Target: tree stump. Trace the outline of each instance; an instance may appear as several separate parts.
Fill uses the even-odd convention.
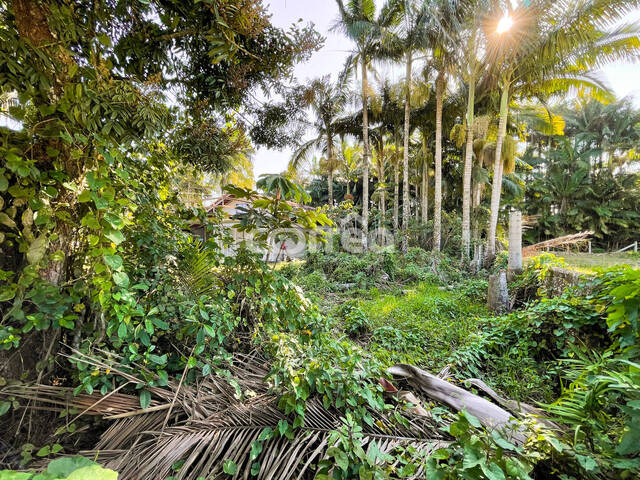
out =
[[[510,304],[507,283],[507,277],[506,272],[503,270],[498,273],[490,276],[488,289],[487,302],[488,309],[493,312],[500,313],[505,313],[509,311]]]

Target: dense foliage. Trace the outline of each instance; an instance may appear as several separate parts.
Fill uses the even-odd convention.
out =
[[[509,100],[564,90],[553,74],[588,75],[598,52],[616,58],[635,49],[636,32],[624,29],[615,43],[590,16],[619,18],[634,2],[581,3],[586,21],[563,14],[557,23],[548,1],[527,2],[515,11],[538,13],[544,22],[522,22],[531,49],[499,50],[456,2],[428,2],[418,11],[411,2],[392,1],[377,12],[374,1],[340,2],[340,28],[355,42],[362,73],[362,112],[336,119],[347,99],[342,89],[318,82],[310,89],[284,87],[294,64],[307,58],[321,41],[312,27],[275,28],[259,0],[154,1],[0,0],[0,89],[17,97],[7,112],[18,128],[0,127],[0,425],[0,462],[14,468],[45,465],[45,472],[0,472],[0,478],[114,478],[115,473],[81,457],[53,458],[97,447],[114,425],[154,439],[143,448],[137,441],[105,454],[136,457],[122,468],[158,465],[161,472],[196,477],[196,457],[204,475],[263,476],[300,469],[303,478],[378,479],[424,476],[441,479],[624,478],[640,475],[640,330],[640,272],[629,268],[602,272],[552,299],[544,281],[556,258],[538,257],[513,283],[515,312],[495,319],[485,310],[486,270],[470,278],[464,258],[471,227],[478,244],[483,221],[496,218],[499,207],[481,194],[495,155],[494,183],[508,192],[501,204],[521,204],[525,181],[530,181],[530,212],[541,215],[537,237],[592,227],[604,245],[633,236],[638,224],[638,178],[630,169],[637,143],[637,114],[625,103],[605,108],[592,102],[563,110],[565,134],[531,121],[521,128],[508,121]],[[302,120],[301,107],[316,108],[317,144],[328,154],[318,166],[327,173],[327,208],[304,207],[313,196],[285,175],[265,175],[254,185],[228,186],[226,192],[244,203],[229,219],[221,209],[204,209],[200,198],[185,200],[185,184],[205,193],[207,178],[245,170],[254,142],[280,147],[293,140],[299,130],[277,139],[274,134]],[[392,379],[388,369],[398,363],[412,363],[462,386],[473,376],[519,402],[535,402],[554,425],[524,416],[504,429],[492,429],[464,409],[437,404],[408,380]],[[443,122],[441,109],[464,114],[464,98],[444,98],[446,76],[461,59],[445,58],[450,46],[440,27],[486,42],[486,79],[461,74],[471,102],[465,125],[451,115]],[[365,239],[370,224],[399,231],[400,192],[403,198],[403,233],[383,248],[346,253],[341,231],[362,210]],[[379,95],[370,94],[365,76],[373,59],[404,57],[408,72],[405,90],[382,84]],[[264,251],[298,235],[315,243],[303,262],[269,265]],[[430,161],[445,178],[444,209],[465,203],[463,219],[440,211],[429,221]],[[432,51],[437,74],[432,102],[427,70],[420,88],[411,81],[412,56],[418,48]],[[283,101],[257,108],[251,100],[256,90],[280,93]],[[355,136],[362,123],[363,152],[333,141],[342,134]],[[612,131],[579,123],[581,108],[608,126],[624,117]],[[516,160],[516,133],[527,134],[529,164]],[[334,206],[334,172],[346,177],[345,201]],[[488,116],[473,122],[475,84],[487,86],[478,103]],[[474,204],[470,204],[469,166],[472,154],[476,156]],[[387,175],[394,170],[394,209],[387,210]],[[168,437],[171,455],[147,455]],[[261,116],[247,134],[243,113]],[[130,401],[122,418],[109,406]],[[114,417],[154,423],[112,423]],[[184,432],[198,438],[193,444],[179,440]],[[477,66],[477,51],[462,60]],[[399,191],[400,158],[403,162],[403,192]],[[570,67],[556,57],[564,55],[576,61]],[[315,456],[297,456],[311,444]],[[361,168],[364,181],[350,190]],[[564,32],[583,31],[580,42]],[[470,2],[465,8],[491,6],[482,2]],[[369,186],[369,166],[378,183]],[[399,146],[404,113],[404,148]],[[499,83],[500,107],[492,83]]]

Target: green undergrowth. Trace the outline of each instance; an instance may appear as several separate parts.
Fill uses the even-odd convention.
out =
[[[336,308],[335,316],[342,318],[345,331],[352,337],[366,344],[369,350],[385,363],[411,363],[427,369],[439,369],[444,366],[449,355],[462,346],[467,344],[470,336],[475,330],[480,317],[486,314],[486,308],[471,294],[473,287],[482,288],[481,282],[463,284],[449,288],[436,284],[423,282],[397,293],[385,293],[375,292],[370,299],[350,301]]]

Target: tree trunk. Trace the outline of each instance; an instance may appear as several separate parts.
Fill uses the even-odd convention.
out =
[[[362,93],[363,115],[363,185],[362,208],[362,241],[364,250],[368,251],[368,233],[369,211],[368,205],[369,199],[369,159],[370,153],[369,148],[368,125],[368,111],[367,90],[368,86],[367,81],[367,71],[366,56],[362,55]]]
[[[398,164],[399,146],[398,135],[396,131],[395,136],[395,143],[396,147],[394,163],[394,194],[393,217],[393,224],[394,234],[397,238],[399,227],[399,164]]]
[[[428,165],[426,162],[423,166],[422,173],[422,184],[421,189],[422,195],[421,199],[422,211],[422,222],[426,224],[428,221]]]
[[[463,175],[463,202],[462,225],[462,262],[467,265],[470,257],[471,231],[470,219],[471,203],[471,187],[473,160],[473,129],[474,117],[475,95],[475,79],[471,77],[469,84],[467,111],[467,117],[466,121],[467,125],[467,137]]]
[[[49,25],[50,12],[45,3],[32,0],[13,0],[12,7],[18,34],[22,40],[26,40],[33,48],[39,50],[47,45],[46,52],[62,64],[71,67],[75,62],[61,41],[54,34]],[[72,250],[74,232],[68,221],[58,219],[49,243],[46,249],[47,256],[56,252],[61,251],[64,255],[63,261],[51,261],[39,271],[40,277],[54,285],[59,286],[66,280],[67,268]],[[38,141],[39,145],[31,145],[31,152],[44,152],[49,145],[60,151],[57,160],[63,167],[65,173],[70,181],[78,179],[83,173],[81,164],[71,158],[69,148],[64,144],[53,139],[42,138]],[[64,68],[58,68],[52,76],[53,80],[48,95],[35,100],[36,106],[49,106],[56,103],[69,81],[68,76],[68,70]],[[61,214],[60,218],[64,219],[63,214],[68,214],[74,219],[73,206],[77,203],[76,194],[72,192],[62,194],[50,205]],[[40,165],[51,165],[51,159],[46,153],[41,153],[36,160]]]
[[[327,140],[328,162],[328,202],[330,206],[333,206],[333,177],[334,159],[333,144],[332,139],[330,134],[327,134]]]
[[[496,235],[500,204],[502,181],[502,174],[503,168],[502,163],[502,148],[506,132],[508,110],[509,88],[509,84],[505,83],[502,89],[500,109],[500,117],[496,145],[496,152],[494,164],[494,174],[492,188],[490,216],[490,220],[487,238],[486,264],[489,265],[494,261],[496,250]]]
[[[402,252],[406,253],[408,249],[408,228],[410,215],[409,192],[409,144],[410,122],[410,113],[411,109],[410,102],[410,97],[412,62],[412,55],[408,52],[406,66],[406,84],[405,101],[404,124],[404,140],[403,163],[403,212],[402,235]]]
[[[384,155],[384,146],[380,152],[380,161],[378,167],[378,181],[380,185],[380,208],[381,216],[380,227],[384,226],[386,213],[386,204],[385,206],[386,192],[382,186],[385,182],[384,166],[385,162]]]
[[[442,199],[442,121],[443,99],[445,84],[445,79],[443,73],[439,72],[436,82],[436,128],[435,161],[435,181],[434,204],[434,224],[433,251],[440,251],[441,245]]]

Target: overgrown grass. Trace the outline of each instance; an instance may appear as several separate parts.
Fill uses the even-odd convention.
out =
[[[480,317],[486,315],[485,307],[480,301],[472,299],[474,290],[483,290],[487,287],[482,280],[450,288],[431,283],[421,283],[398,293],[375,294],[369,299],[349,302],[336,310],[337,323],[342,323],[347,332],[367,345],[368,349],[382,361],[389,364],[403,362],[410,363],[431,370],[439,370],[445,365],[448,357],[459,347],[467,344],[471,335],[476,329]]]
[[[613,253],[594,253],[594,254],[574,252],[555,252],[556,256],[560,258],[564,258],[567,268],[585,273],[595,273],[599,270],[617,266],[629,266],[633,268],[640,268],[640,253],[631,252]]]

